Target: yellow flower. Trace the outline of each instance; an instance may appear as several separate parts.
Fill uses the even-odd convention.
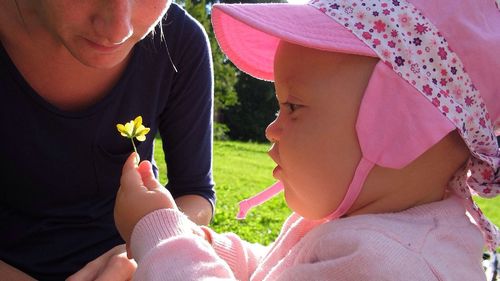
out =
[[[144,141],[146,138],[145,134],[146,135],[150,130],[150,128],[145,127],[142,123],[142,116],[137,116],[135,119],[128,122],[124,124],[118,124],[116,125],[119,132],[122,136],[131,139],[134,151],[137,153],[136,165],[139,161],[139,155],[137,151],[134,141],[134,137],[135,138],[139,141]]]
[[[142,123],[142,116],[138,116],[133,120],[130,121],[123,125],[124,124],[117,124],[117,128],[121,135],[130,139],[137,138],[138,141],[143,141],[147,138],[145,136],[150,130],[150,128],[145,127]]]

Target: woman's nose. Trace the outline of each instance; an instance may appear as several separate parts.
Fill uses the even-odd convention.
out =
[[[126,41],[133,34],[132,15],[132,1],[128,0],[103,0],[100,8],[93,20],[93,24],[98,36],[104,41],[96,43],[113,45],[120,44]]]
[[[278,117],[272,122],[268,125],[265,131],[266,138],[271,142],[274,143],[279,141],[282,129],[281,130],[281,125],[279,119],[279,114]]]

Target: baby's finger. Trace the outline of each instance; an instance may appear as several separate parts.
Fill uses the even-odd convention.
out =
[[[140,175],[135,164],[135,160],[136,154],[135,152],[128,157],[123,167],[122,172],[121,178],[120,180],[121,188],[127,188],[128,186],[135,187],[143,186],[143,183]]]
[[[138,171],[141,175],[142,181],[148,190],[153,190],[157,188],[163,187],[157,180],[154,175],[152,171],[152,166],[150,162],[146,160],[139,164]]]
[[[127,168],[127,169],[131,168],[135,168],[136,167],[135,162],[137,155],[137,153],[133,152],[132,152],[127,159],[124,165],[124,169]]]

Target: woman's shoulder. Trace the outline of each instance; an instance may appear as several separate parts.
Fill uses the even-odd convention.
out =
[[[191,15],[183,8],[177,4],[173,3],[170,7],[166,14],[162,19],[160,24],[157,25],[151,35],[155,44],[158,45],[165,46],[165,43],[177,45],[193,44],[206,44],[208,36],[205,29],[201,23]],[[197,41],[199,42],[192,42]]]
[[[161,22],[163,26],[164,27],[168,27],[173,24],[185,24],[189,25],[194,28],[199,27],[200,25],[199,21],[192,16],[189,12],[179,5],[175,3],[172,3],[164,17],[163,17]]]
[[[208,36],[203,25],[179,5],[173,3],[161,21],[149,35],[139,42],[137,50],[145,55],[141,57],[147,60],[150,59],[153,64],[157,63],[164,60],[168,64],[172,61],[175,65],[182,64],[182,58],[199,57],[199,54],[205,54],[209,52],[209,43]]]

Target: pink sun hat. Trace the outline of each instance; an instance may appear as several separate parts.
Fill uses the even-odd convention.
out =
[[[251,4],[213,5],[212,20],[216,37],[222,50],[237,67],[255,77],[272,81],[274,56],[280,40],[320,50],[378,57],[380,61],[375,68],[364,95],[356,126],[358,138],[363,155],[342,203],[327,219],[336,219],[346,212],[357,198],[366,177],[374,165],[398,169],[407,165],[453,130],[457,130],[469,148],[472,156],[466,167],[450,183],[450,187],[463,197],[467,209],[481,229],[490,248],[497,247],[500,240],[497,228],[484,216],[472,199],[471,193],[486,197],[493,197],[500,194],[500,151],[494,135],[495,127],[500,127],[500,84],[497,77],[500,72],[500,57],[496,54],[500,47],[500,11],[495,0],[438,1],[418,0],[371,0],[315,0],[303,5],[281,4]],[[279,182],[257,196],[242,202],[242,217],[252,206],[262,203],[284,188]]]
[[[264,5],[244,4],[215,5],[212,14],[212,21],[219,44],[224,52],[238,68],[255,77],[265,80],[274,80],[273,71],[274,55],[280,40],[284,40],[296,44],[320,50],[362,55],[366,56],[377,57],[375,53],[361,41],[354,37],[351,32],[333,21],[317,9],[309,6],[272,3]],[[333,43],[330,38],[337,38]],[[318,28],[324,31],[318,32]]]

